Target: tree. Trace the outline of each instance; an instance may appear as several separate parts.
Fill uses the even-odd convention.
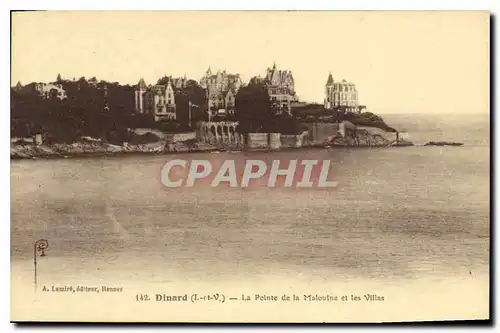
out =
[[[252,132],[262,131],[263,126],[267,123],[272,116],[270,98],[266,88],[261,84],[253,80],[248,85],[240,88],[235,98],[235,116],[239,123],[239,129],[240,133],[245,134]]]
[[[57,77],[56,82],[58,83],[62,82],[62,79],[60,74],[58,74]]]
[[[104,83],[100,84],[102,91],[107,91],[107,101],[110,111],[117,111],[117,113],[127,117],[131,116],[134,111],[135,99],[135,87],[128,85],[121,85],[113,83],[109,84]]]
[[[279,133],[283,134],[292,135],[299,134],[307,130],[307,126],[301,124],[299,120],[295,117],[288,114],[285,113],[281,114],[272,116],[267,123],[263,125],[263,131],[271,133]]]
[[[54,99],[58,98],[58,93],[57,89],[51,89],[49,92],[49,99]]]
[[[157,82],[157,85],[166,85],[170,80],[171,82],[171,77],[167,76],[162,76],[164,77],[159,78]]]
[[[207,116],[206,112],[207,106],[207,102],[205,90],[194,80],[189,80],[186,84],[186,88],[176,89],[175,94],[175,98],[177,119],[185,126],[189,120],[189,104],[190,100],[193,105],[191,108],[191,124],[195,124],[197,121],[206,120]]]
[[[33,91],[29,91],[20,92],[11,88],[11,137],[25,137],[33,135],[37,130],[35,127],[35,121],[39,116],[40,107],[43,102],[42,98],[38,94]]]

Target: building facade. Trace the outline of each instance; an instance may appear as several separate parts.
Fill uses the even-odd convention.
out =
[[[219,146],[220,145],[228,147],[235,146],[239,146],[243,144],[243,139],[241,135],[237,132],[238,126],[238,122],[232,121],[225,121],[211,122],[202,121],[197,124],[196,136],[198,141],[201,142]]]
[[[230,74],[225,71],[227,70],[218,71],[214,75],[209,67],[200,81],[200,86],[205,89],[208,103],[208,112],[220,114],[230,114],[234,113],[235,97],[242,84],[241,78],[239,74]]]
[[[178,89],[182,89],[186,88],[188,80],[185,74],[184,77],[172,78],[172,83],[174,87],[174,88]]]
[[[286,113],[291,114],[292,105],[299,101],[295,91],[294,83],[294,79],[291,71],[287,70],[278,70],[275,63],[272,68],[267,68],[266,75],[264,78],[260,77],[256,77],[256,82],[263,84],[266,88],[270,97],[272,106],[276,110],[276,114]]]
[[[143,114],[152,114],[155,120],[155,121],[170,120],[174,120],[177,118],[176,113],[176,108],[174,88],[172,80],[168,80],[166,84],[160,86],[159,84],[151,86],[146,85],[145,81],[141,78],[135,91],[135,112]]]
[[[325,108],[330,110],[339,109],[340,107],[344,108],[348,112],[359,112],[360,110],[358,100],[358,93],[355,84],[343,80],[339,82],[335,82],[330,72],[327,81],[325,88],[325,99],[324,104]]]
[[[19,82],[15,88],[17,90],[21,92],[34,92],[38,93],[42,97],[47,99],[53,96],[57,97],[57,98],[62,100],[67,98],[66,92],[63,88],[62,84],[52,83],[31,83],[23,87]]]

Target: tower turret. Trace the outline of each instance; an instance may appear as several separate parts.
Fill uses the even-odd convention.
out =
[[[334,84],[334,80],[331,73],[330,72],[327,80],[326,86],[330,86]]]
[[[138,86],[139,90],[144,90],[148,87],[147,86],[143,78],[141,78],[138,83]]]
[[[330,109],[332,108],[333,100],[333,92],[334,80],[332,75],[330,71],[325,87],[325,95],[324,106],[326,109]]]
[[[135,91],[135,108],[136,112],[140,113],[144,113],[144,95],[147,89],[147,86],[143,78],[141,78],[138,83],[137,87]]]

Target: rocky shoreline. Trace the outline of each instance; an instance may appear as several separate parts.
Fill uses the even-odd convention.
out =
[[[186,153],[215,152],[222,151],[240,151],[245,150],[240,148],[218,147],[211,145],[196,144],[181,142],[170,144],[166,144],[163,142],[158,142],[134,145],[115,145],[104,142],[77,142],[70,144],[49,144],[36,145],[32,143],[11,143],[11,159],[26,159],[43,158],[47,159],[56,158],[85,157],[97,157],[142,154],[155,155]],[[373,140],[366,142],[349,138],[335,138],[327,142],[304,145],[296,148],[282,148],[276,150],[288,150],[313,148],[332,148],[336,147],[343,148],[394,147],[413,146],[411,142],[400,140],[400,143]],[[266,151],[269,149],[260,149]]]
[[[92,157],[140,154],[156,154],[177,153],[200,152],[210,152],[218,149],[211,146],[202,146],[198,145],[194,146],[181,143],[165,145],[165,142],[159,142],[135,145],[115,145],[104,142],[77,142],[70,144],[54,144],[50,145],[44,144],[40,145],[28,144],[11,144],[11,159],[51,158],[86,157]]]
[[[391,141],[387,139],[380,135],[369,134],[366,130],[356,131],[356,135],[344,137],[338,134],[326,142],[326,145],[330,146],[355,147],[402,147],[413,146],[413,143],[409,141],[402,139],[397,140],[399,141]]]

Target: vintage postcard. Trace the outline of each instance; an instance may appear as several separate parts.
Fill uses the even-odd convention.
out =
[[[354,323],[486,320],[490,319],[490,13],[478,11],[389,12],[279,11],[47,11],[12,13],[11,120],[11,321],[215,323]]]

